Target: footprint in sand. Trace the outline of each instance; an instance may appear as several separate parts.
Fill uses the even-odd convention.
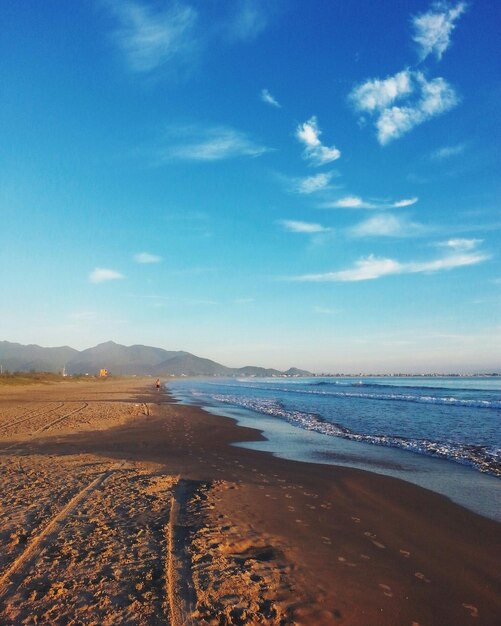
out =
[[[462,606],[470,613],[471,617],[476,618],[478,617],[478,608],[473,605],[465,603],[463,603]]]
[[[429,583],[431,582],[423,573],[419,572],[415,572],[414,576],[420,580],[424,582]]]
[[[399,551],[402,556],[406,558],[409,558],[411,554],[410,552],[402,549],[399,550]]]
[[[349,561],[343,557],[338,557],[338,561],[349,567],[357,567],[357,564],[354,563]]]
[[[387,585],[382,583],[379,583],[379,587],[383,592],[385,596],[389,597],[393,597],[393,593],[390,586]]]

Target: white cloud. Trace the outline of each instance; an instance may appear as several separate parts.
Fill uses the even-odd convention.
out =
[[[457,238],[453,239],[450,239],[444,242],[441,242],[437,245],[440,247],[445,247],[451,249],[455,251],[466,251],[471,250],[477,247],[477,246],[484,241],[480,239],[474,239]]]
[[[489,255],[478,252],[469,254],[465,253],[458,253],[431,261],[419,263],[411,263],[406,265],[409,272],[416,273],[422,272],[431,273],[441,270],[447,270],[459,267],[478,264],[490,258]]]
[[[377,215],[364,221],[349,229],[349,234],[356,237],[386,236],[401,237],[405,237],[418,234],[422,232],[424,228],[422,225],[410,222],[404,217],[385,214],[383,215]]]
[[[295,277],[294,280],[304,282],[353,282],[378,279],[384,276],[402,274],[429,273],[451,270],[455,268],[476,265],[490,258],[487,254],[480,252],[454,252],[453,253],[436,259],[422,262],[408,262],[404,263],[394,259],[377,257],[373,255],[357,260],[352,268],[339,271],[316,274],[309,274]]]
[[[332,208],[355,209],[375,209],[379,210],[384,209],[401,208],[410,206],[418,202],[418,198],[414,197],[391,202],[371,201],[365,200],[358,196],[346,196],[336,201],[322,204],[322,208]]]
[[[297,185],[297,191],[302,194],[310,194],[321,190],[327,188],[332,178],[333,174],[329,172],[324,172],[326,173],[321,173],[301,179]]]
[[[360,281],[378,278],[385,275],[399,273],[402,266],[396,261],[390,259],[380,258],[371,255],[367,258],[358,260],[353,268],[346,270],[316,274],[305,275],[296,277],[296,280],[304,282],[345,282]]]
[[[279,103],[272,95],[267,89],[262,89],[260,96],[261,100],[266,103],[277,108],[281,108],[281,106]]]
[[[340,158],[341,152],[335,146],[327,147],[322,144],[319,138],[322,133],[318,127],[316,116],[312,116],[308,121],[298,126],[296,130],[296,136],[299,141],[305,145],[304,154],[304,158],[310,161],[315,165],[322,165],[331,162]]]
[[[314,234],[320,233],[331,232],[332,229],[323,226],[319,224],[313,223],[309,223],[300,221],[286,220],[281,220],[279,223],[289,232],[299,233]]]
[[[456,144],[458,145],[445,146],[433,152],[430,156],[431,159],[436,160],[443,160],[461,154],[465,149],[465,144]]]
[[[458,98],[453,88],[441,77],[428,81],[422,72],[406,70],[384,80],[369,80],[355,88],[349,97],[357,110],[374,116],[378,140],[382,145],[400,137],[422,123],[453,108],[458,102]]]
[[[412,24],[414,29],[413,40],[418,44],[421,61],[432,53],[439,60],[450,45],[450,38],[455,26],[456,21],[466,9],[466,3],[460,2],[454,6],[450,6],[447,2],[436,2],[432,5],[432,9],[425,13],[420,14],[412,18]]]
[[[410,206],[414,204],[418,201],[418,197],[414,197],[407,199],[403,199],[399,201],[397,201],[391,204],[389,208],[400,208]]]
[[[408,70],[404,70],[396,74],[385,79],[377,79],[369,80],[355,88],[350,95],[350,99],[354,102],[357,108],[362,111],[366,111],[370,113],[383,110],[397,100],[405,96],[409,96],[414,90],[412,82],[412,73]]]
[[[383,145],[402,136],[416,126],[435,116],[443,113],[454,107],[458,101],[454,89],[442,78],[438,78],[428,81],[418,72],[418,82],[421,88],[421,98],[412,106],[393,107],[382,111],[380,116],[376,123],[377,133],[379,142]]]
[[[96,268],[90,273],[89,278],[90,282],[99,283],[108,281],[113,280],[123,279],[125,277],[120,273],[112,269],[100,268]]]
[[[106,4],[119,21],[119,26],[114,35],[117,43],[122,50],[132,70],[138,72],[149,72],[176,59],[183,58],[195,48],[195,40],[193,34],[194,27],[197,21],[197,13],[193,8],[178,2],[172,3],[168,9],[161,11],[152,11],[152,7],[130,0],[119,2],[110,2]]]
[[[146,252],[142,252],[134,255],[134,259],[136,263],[143,264],[147,264],[158,263],[162,261],[162,257],[152,254]]]
[[[335,208],[374,208],[371,204],[363,201],[361,197],[355,196],[346,196],[333,203],[329,204],[330,207]]]
[[[248,138],[246,134],[229,127],[219,126],[220,127],[198,128],[194,127],[174,128],[170,129],[167,138],[168,142],[173,139],[178,142],[170,144],[158,151],[158,155],[161,161],[172,160],[214,161],[243,156],[256,157],[261,155],[270,150],[254,142]]]

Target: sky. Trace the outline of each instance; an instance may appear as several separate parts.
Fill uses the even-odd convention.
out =
[[[0,4],[0,340],[84,349],[108,340],[187,351],[232,366],[300,367],[316,372],[501,372],[500,159],[501,121],[501,24],[499,3],[480,0],[454,2],[342,0],[73,0],[4,0]]]

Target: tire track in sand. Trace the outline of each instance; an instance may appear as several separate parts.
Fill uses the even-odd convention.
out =
[[[88,402],[83,402],[82,406],[64,415],[59,417],[45,425],[33,432],[31,436],[34,437],[38,434],[45,431],[49,429],[56,424],[60,422],[74,414],[88,407]]]
[[[61,402],[58,406],[52,408],[45,411],[39,412],[37,414],[38,409],[33,410],[28,413],[21,416],[13,421],[0,425],[0,432],[6,430],[10,427],[14,426],[29,420],[30,419],[34,419],[50,413],[54,412],[58,409],[64,406],[65,402]]]
[[[167,541],[166,589],[169,608],[170,626],[197,626],[192,616],[196,605],[196,597],[194,591],[191,568],[191,558],[189,553],[190,537],[190,529],[186,517],[186,511],[187,503],[199,486],[198,482],[180,479],[175,488],[171,500],[169,522],[166,529]]]
[[[53,426],[74,414],[81,411],[87,407],[89,403],[85,402],[79,407],[70,412],[58,417],[30,434],[28,437],[29,441],[34,438],[39,434],[49,429]],[[3,452],[14,449],[22,446],[26,442],[17,442],[0,450]],[[47,414],[45,413],[39,415],[33,416],[29,417],[37,417]],[[62,407],[58,407],[54,410],[56,410]],[[62,406],[64,406],[64,402]],[[48,411],[48,413],[52,411]]]
[[[40,554],[57,536],[64,526],[69,516],[77,510],[90,494],[102,485],[123,463],[117,467],[109,469],[101,474],[82,490],[75,495],[45,527],[40,533],[33,538],[23,553],[17,557],[0,577],[0,602],[2,602],[7,595],[14,592],[22,583],[26,572],[31,565]]]

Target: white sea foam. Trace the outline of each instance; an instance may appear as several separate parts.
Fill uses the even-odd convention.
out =
[[[400,448],[416,453],[439,457],[470,465],[481,471],[496,475],[501,475],[501,449],[482,445],[471,445],[450,441],[439,442],[426,439],[415,439],[391,435],[377,435],[352,432],[342,426],[323,419],[319,416],[311,413],[287,409],[276,399],[248,397],[230,394],[211,394],[211,399],[217,402],[239,407],[263,414],[283,419],[298,427],[326,435],[342,437],[355,441]]]

